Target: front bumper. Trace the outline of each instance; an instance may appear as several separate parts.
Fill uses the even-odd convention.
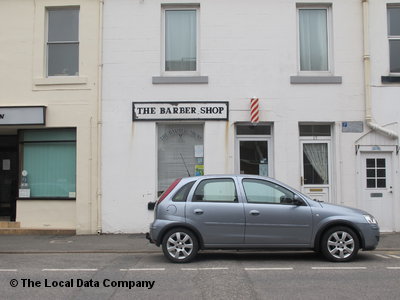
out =
[[[378,225],[364,224],[363,225],[361,229],[362,235],[363,233],[364,241],[363,250],[374,250],[378,246],[380,238],[380,234],[379,227]]]

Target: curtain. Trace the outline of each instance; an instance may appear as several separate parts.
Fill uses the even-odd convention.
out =
[[[197,38],[197,32],[196,25],[197,21],[196,14],[196,10],[165,10],[165,71],[196,71]]]
[[[304,153],[314,169],[321,178],[323,180],[323,184],[328,184],[328,148],[326,143],[313,143],[311,144],[303,144],[303,149]]]
[[[327,9],[299,9],[299,22],[300,58],[300,67],[301,71],[328,71],[328,45],[327,22]]]

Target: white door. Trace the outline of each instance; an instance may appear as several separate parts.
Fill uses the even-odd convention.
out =
[[[302,188],[302,192],[314,199],[326,202],[330,201],[331,184],[330,173],[330,141],[308,141],[305,140],[301,142],[301,149],[302,175],[301,180]]]
[[[374,216],[378,221],[381,231],[394,231],[394,218],[393,213],[394,209],[392,177],[392,155],[390,152],[376,153],[365,153],[361,152],[361,179],[363,208]]]

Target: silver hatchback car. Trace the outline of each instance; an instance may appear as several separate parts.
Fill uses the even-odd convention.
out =
[[[174,262],[180,263],[192,261],[199,249],[312,249],[323,254],[330,261],[343,262],[352,260],[357,254],[359,249],[374,250],[379,242],[379,229],[376,219],[368,213],[357,209],[317,202],[284,184],[271,178],[249,175],[219,175],[213,176],[190,177],[178,179],[161,195],[155,206],[155,218],[150,227],[150,231],[146,236],[153,243],[162,247],[165,257]]]

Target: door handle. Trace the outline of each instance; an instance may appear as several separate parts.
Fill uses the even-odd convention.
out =
[[[260,212],[256,210],[251,210],[249,213],[254,216],[256,216],[260,215]]]
[[[203,214],[205,212],[203,210],[199,209],[195,209],[194,212],[194,214],[199,215]]]

